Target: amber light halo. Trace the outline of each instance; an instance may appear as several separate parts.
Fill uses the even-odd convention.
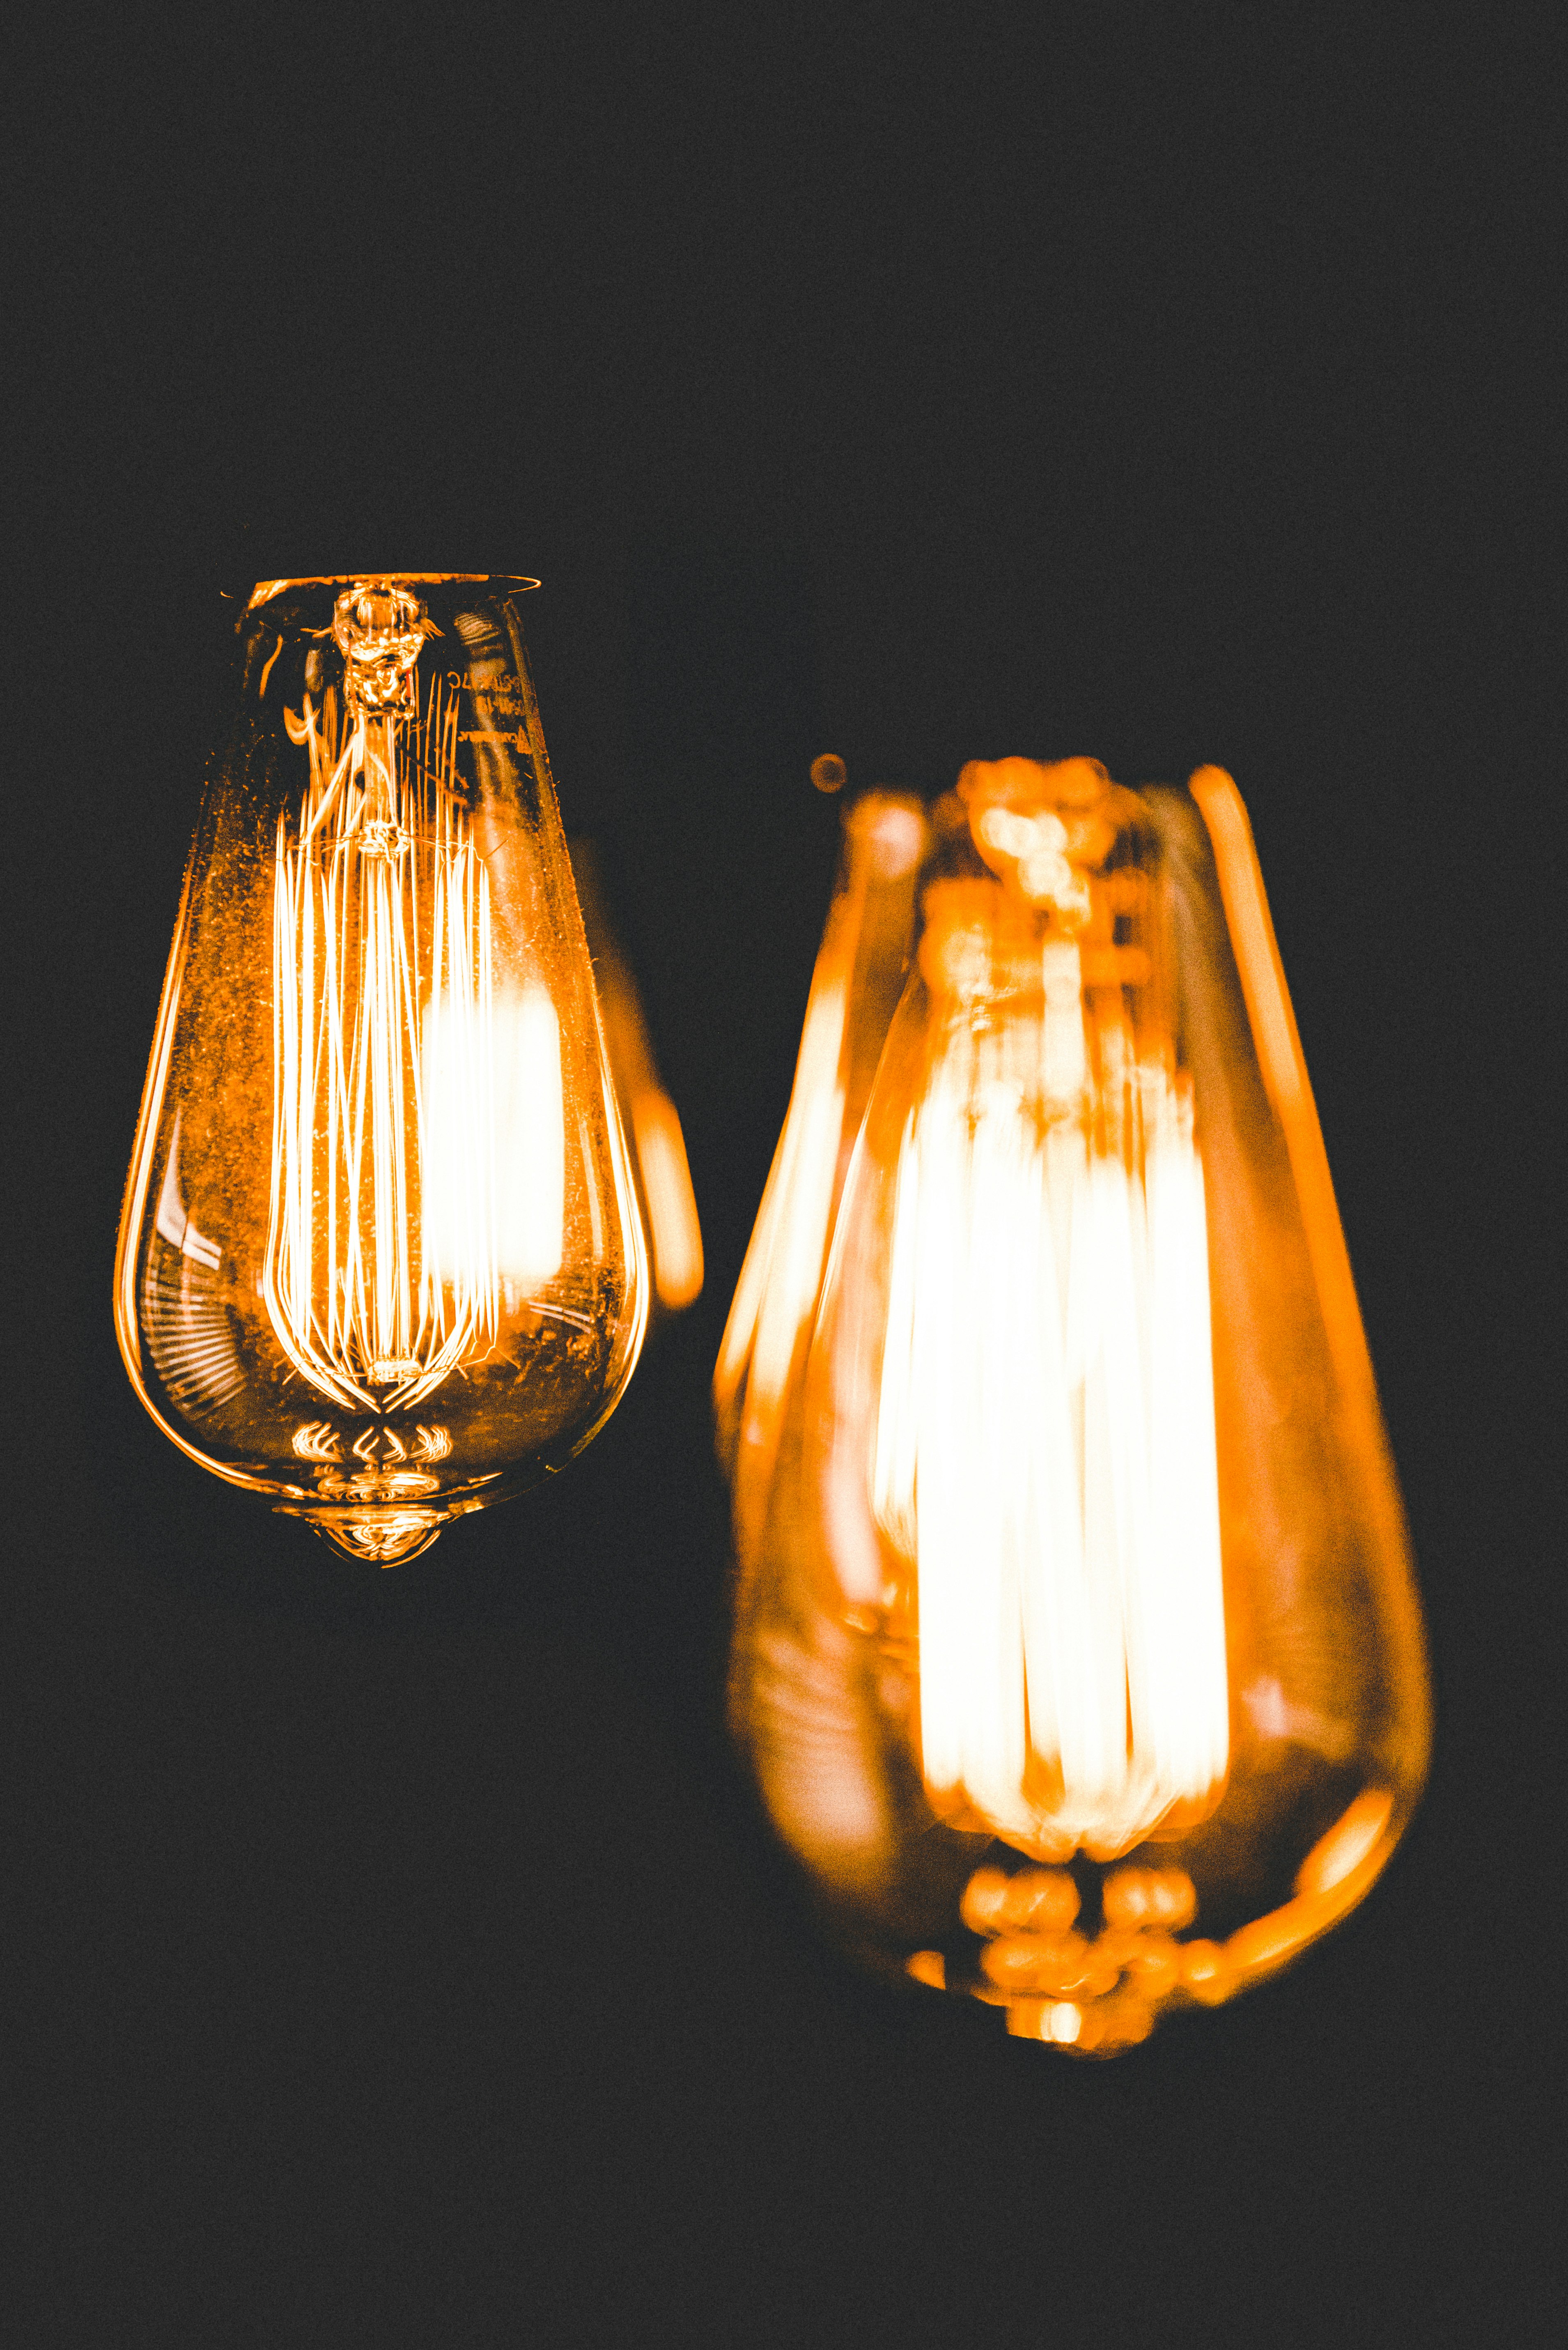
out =
[[[833,1933],[879,1972],[966,1992],[1004,2011],[1012,2032],[1087,2055],[1135,2045],[1168,2008],[1217,2004],[1276,1970],[1366,1895],[1419,1798],[1431,1733],[1424,1641],[1404,1522],[1319,1128],[1243,805],[1223,770],[1200,768],[1186,791],[1117,787],[1096,761],[972,763],[933,811],[919,887],[875,933],[851,828],[808,1008],[794,1090],[714,1381],[722,1451],[732,1482],[738,1567],[730,1712],[771,1814]]]
[[[448,1523],[561,1468],[602,1426],[635,1367],[649,1314],[646,1243],[516,603],[537,582],[523,575],[381,571],[258,582],[236,629],[227,719],[192,847],[132,1158],[116,1271],[116,1325],[132,1385],[187,1457],[314,1526],[349,1555],[383,1565],[418,1555]]]

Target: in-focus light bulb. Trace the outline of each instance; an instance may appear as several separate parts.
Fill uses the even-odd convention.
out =
[[[1187,793],[1121,790],[1090,760],[971,765],[939,814],[915,968],[884,1045],[826,1255],[803,1229],[821,1286],[807,1308],[763,1491],[734,1480],[741,1586],[731,1696],[769,1806],[840,1935],[871,1962],[1004,2006],[1012,2030],[1087,2053],[1129,2045],[1171,2002],[1215,2002],[1279,1965],[1358,1899],[1386,1860],[1420,1792],[1429,1736],[1424,1648],[1402,1518],[1319,1134],[1241,805],[1228,776],[1204,769]]]
[[[560,1467],[601,1426],[633,1370],[648,1313],[644,1242],[516,607],[529,581],[468,575],[369,574],[261,583],[238,629],[231,716],[192,846],[131,1164],[116,1273],[117,1330],[132,1382],[156,1419],[190,1457],[323,1532],[351,1555],[389,1564],[426,1547],[445,1523]]]

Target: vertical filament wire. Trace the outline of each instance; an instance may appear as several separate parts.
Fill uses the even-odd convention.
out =
[[[436,677],[400,747],[399,720],[355,711],[341,732],[334,691],[288,722],[291,737],[308,750],[309,776],[294,842],[281,818],[275,843],[273,959],[275,1046],[271,1213],[264,1293],[275,1334],[297,1370],[339,1405],[382,1409],[416,1403],[461,1363],[482,1358],[495,1344],[501,1274],[496,1247],[495,1032],[489,883],[455,785],[456,702]]]
[[[873,1506],[884,1531],[916,1568],[923,1773],[933,1795],[966,1804],[1044,1853],[1125,1851],[1178,1805],[1203,1804],[1227,1770],[1229,1733],[1203,1181],[1186,1093],[1164,1070],[1137,1066],[1121,1020],[1085,1017],[1058,974],[1047,976],[1043,1016],[952,1028],[905,1127],[895,1186],[888,1315],[874,1441]],[[1099,1073],[1096,1116],[1064,1117],[1058,1087],[1083,1067],[1085,1024]]]

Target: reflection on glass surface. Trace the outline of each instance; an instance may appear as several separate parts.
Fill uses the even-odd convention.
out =
[[[739,1572],[731,1708],[769,1808],[837,1935],[870,1964],[1004,2007],[1012,2031],[1088,2054],[1131,2045],[1169,2002],[1215,2003],[1282,1964],[1364,1895],[1417,1800],[1430,1734],[1423,1639],[1402,1517],[1324,1153],[1243,810],[1229,777],[1208,768],[1185,791],[1119,789],[1094,761],[974,763],[935,812],[914,966],[895,1014],[866,1007],[861,1053],[877,1064],[862,1118],[848,1123],[812,1028],[832,1005],[831,916],[795,1083],[847,1165],[835,1214],[830,1180],[765,1199],[735,1310],[760,1331],[771,1308],[790,1335],[765,1397],[765,1441],[750,1456],[732,1435],[734,1378],[722,1357],[716,1395],[732,1475]]]
[[[809,1332],[831,1226],[884,1036],[903,985],[912,945],[917,880],[929,837],[924,810],[910,795],[879,791],[862,794],[844,809],[840,859],[826,932],[815,963],[789,1107],[725,1329],[713,1383],[719,1448],[732,1483],[736,1535],[746,1564],[775,1466],[784,1404]],[[843,780],[842,762],[826,755],[813,768],[832,767]]]
[[[648,1310],[643,1237],[517,611],[524,580],[404,574],[263,582],[238,629],[228,716],[192,850],[128,1186],[116,1278],[117,1330],[134,1385],[159,1423],[195,1461],[317,1526],[352,1555],[389,1563],[426,1546],[445,1523],[561,1466],[603,1423],[634,1367]]]
[[[641,1003],[629,965],[609,916],[599,878],[597,854],[593,841],[578,837],[571,842],[571,854],[601,1012],[607,1057],[648,1235],[652,1269],[654,1312],[677,1313],[696,1302],[704,1281],[702,1240],[680,1120],[660,1080]]]

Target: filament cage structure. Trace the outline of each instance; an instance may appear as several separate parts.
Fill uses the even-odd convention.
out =
[[[1193,1821],[1212,1809],[1226,1774],[1229,1738],[1203,1180],[1194,1140],[1190,1078],[1177,1058],[1168,955],[1149,889],[1138,807],[1089,775],[1090,810],[1030,806],[1022,789],[971,784],[971,831],[994,872],[928,882],[918,969],[883,1060],[857,1188],[871,1184],[888,1101],[906,1102],[887,1198],[877,1202],[878,1364],[857,1347],[837,1366],[842,1416],[875,1391],[869,1485],[887,1601],[919,1642],[919,1745],[927,1795],[941,1814],[981,1822],[1039,1858],[1116,1857],[1178,1813]]]
[[[526,581],[411,574],[262,583],[238,630],[231,734],[220,755],[192,851],[127,1195],[115,1294],[121,1346],[139,1393],[177,1443],[209,1468],[315,1523],[355,1555],[387,1562],[423,1547],[444,1523],[562,1465],[601,1425],[634,1366],[648,1313],[645,1246],[516,607]]]
[[[1402,1520],[1327,1175],[1243,812],[1228,776],[1204,770],[1188,792],[1120,789],[1094,761],[973,764],[936,810],[915,967],[889,1026],[836,1217],[809,1342],[795,1357],[763,1494],[734,1482],[742,1589],[732,1662],[732,1714],[771,1813],[836,1933],[870,1965],[986,1999],[1024,2036],[1100,2054],[1137,2041],[1167,2005],[1219,2001],[1282,1964],[1361,1897],[1386,1859],[1419,1794],[1430,1732],[1424,1647]]]
[[[900,1141],[870,1484],[877,1527],[900,1563],[899,1601],[919,1630],[922,1775],[936,1808],[956,1816],[977,1815],[1039,1858],[1116,1857],[1180,1809],[1195,1819],[1214,1807],[1226,1772],[1229,1735],[1202,1170],[1193,1142],[1190,1090],[1159,1064],[1133,1060],[1131,1026],[1116,978],[1091,990],[1087,1017],[1079,1016],[1079,950],[1066,941],[1035,1002],[977,1020],[974,997],[949,1005],[927,1083]],[[1058,1005],[1071,988],[1072,1046],[1089,1036],[1098,1063],[1123,1063],[1088,1118],[1083,1087],[1063,1091]]]
[[[292,844],[286,816],[279,816],[274,900],[273,995],[275,1027],[273,1191],[265,1295],[278,1340],[305,1378],[342,1408],[395,1410],[421,1404],[459,1365],[482,1363],[495,1343],[503,1280],[537,1285],[560,1267],[564,1145],[558,1024],[547,990],[538,984],[496,1004],[489,876],[478,854],[454,768],[459,702],[434,675],[400,743],[355,712],[339,752],[333,701],[285,722],[309,754],[311,780]],[[496,1092],[510,1070],[522,1097],[521,1115],[504,1121]],[[510,1168],[497,1165],[497,1139],[509,1124],[517,1150]]]

